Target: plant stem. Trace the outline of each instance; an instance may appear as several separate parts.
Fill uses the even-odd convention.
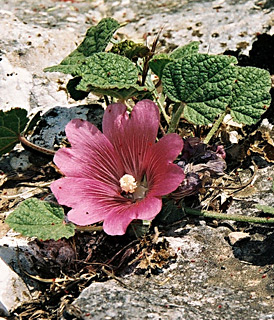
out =
[[[227,112],[226,110],[218,119],[214,124],[210,131],[209,132],[204,140],[204,143],[207,144],[208,144],[211,139],[215,133],[216,132],[223,121],[225,116],[226,116]]]
[[[142,86],[144,86],[146,81],[147,74],[149,69],[149,62],[151,58],[152,58],[155,53],[156,47],[159,40],[159,39],[162,29],[158,32],[158,33],[157,37],[154,39],[151,50],[150,49],[150,54],[145,57],[143,68],[142,77]]]
[[[186,104],[183,102],[182,101],[179,105],[178,104],[178,103],[174,105],[174,109],[177,105],[178,105],[177,109],[173,114],[168,131],[168,133],[174,133],[177,128],[182,114],[185,106]]]
[[[99,231],[103,230],[103,227],[101,226],[79,226],[77,225],[75,226],[76,230],[81,231]]]
[[[155,100],[160,110],[160,111],[164,117],[168,125],[170,121],[170,116],[168,116],[165,110],[165,108],[163,104],[164,102],[163,100],[165,99],[163,94],[160,95],[162,96],[159,96],[157,90],[156,89],[152,91],[154,92],[152,92],[155,98]]]
[[[274,218],[253,217],[246,216],[234,214],[230,214],[220,213],[214,211],[210,211],[193,209],[188,207],[184,207],[183,209],[185,213],[192,215],[218,219],[227,220],[239,221],[241,222],[258,223],[269,224],[274,223]]]
[[[23,145],[28,147],[34,150],[44,154],[54,156],[55,152],[54,150],[48,149],[37,145],[33,143],[28,140],[23,136],[19,135],[19,140]]]

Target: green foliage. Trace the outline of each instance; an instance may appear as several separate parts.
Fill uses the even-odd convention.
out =
[[[61,72],[74,76],[68,81],[67,90],[73,99],[78,100],[84,99],[90,92],[112,97],[111,101],[133,99],[135,102],[144,98],[154,99],[159,106],[169,127],[168,132],[175,132],[182,116],[191,123],[197,125],[209,125],[219,116],[219,120],[204,141],[208,142],[226,113],[230,112],[235,121],[249,125],[256,123],[270,104],[271,97],[269,92],[271,87],[270,75],[267,71],[252,67],[238,67],[236,58],[230,56],[202,54],[198,53],[199,47],[199,42],[192,42],[169,53],[160,53],[152,56],[153,52],[147,46],[127,40],[113,44],[110,52],[105,52],[115,32],[121,25],[115,20],[111,18],[104,18],[97,25],[89,28],[81,44],[58,65],[43,69],[50,72]],[[68,238],[74,235],[75,227],[72,223],[64,223],[64,212],[62,208],[53,204],[32,198],[26,200],[5,219],[10,227],[26,236],[39,238],[43,240],[52,239],[57,240],[63,237]],[[14,109],[7,112],[0,111],[0,155],[12,150],[22,135],[36,124],[39,115],[26,127],[28,121],[26,109]],[[162,224],[170,224],[182,218],[182,210],[172,201],[166,201],[156,220]],[[140,221],[131,224],[131,230],[135,236],[142,236],[149,230],[150,222]],[[211,217],[215,216],[210,212],[200,212],[190,209],[187,213]],[[258,205],[257,208],[266,213],[274,214],[272,207]],[[152,72],[158,76],[162,87],[154,84],[151,76]],[[263,218],[254,218],[254,222],[270,223],[274,221]],[[172,106],[173,114],[166,114],[165,101]],[[231,219],[229,215],[219,214],[219,218]],[[246,221],[244,217],[239,216],[237,221]]]
[[[198,53],[200,42],[196,41],[194,41],[190,43],[181,47],[177,48],[173,51],[171,52],[169,56],[174,60],[180,59],[186,57],[186,56]]]
[[[137,60],[138,58],[142,58],[146,57],[149,53],[150,51],[148,47],[140,43],[136,43],[130,40],[125,40],[123,41],[113,45],[111,52],[119,55],[124,56],[131,60]]]
[[[29,120],[27,117],[27,111],[24,109],[16,108],[6,112],[0,111],[0,155],[10,152],[19,141],[19,137],[21,133],[24,129]]]
[[[93,26],[89,28],[82,43],[70,54],[58,65],[50,67],[44,69],[45,72],[61,72],[67,74],[77,75],[76,71],[79,65],[80,65],[85,61],[86,57],[88,57],[95,53],[102,52],[105,50],[113,35],[116,30],[121,26],[115,19],[111,18],[104,18],[99,22],[97,26]]]
[[[167,64],[164,69],[162,79],[164,91],[171,100],[177,102],[183,102],[185,106],[183,113],[184,117],[191,123],[202,125],[206,125],[214,121],[216,116],[224,112],[231,99],[233,82],[236,80],[236,69],[234,66],[237,62],[236,58],[227,56],[217,56],[205,54],[195,54],[189,55],[184,58]]]
[[[78,68],[77,72],[81,79],[80,83],[76,87],[77,90],[90,92],[103,95],[109,95],[121,99],[126,99],[138,93],[146,92],[149,90],[145,87],[141,87],[137,85],[138,75],[138,71],[135,65],[128,58],[112,53],[105,53],[100,53],[94,54],[90,57]]]
[[[86,59],[86,60],[77,70],[78,75],[82,78],[80,82],[77,87],[78,90],[86,91],[90,91],[89,87],[108,88],[109,86],[126,85],[132,85],[136,84],[138,77],[138,71],[136,67],[128,58],[120,56],[116,54],[103,52],[95,54]]]
[[[164,68],[168,63],[173,61],[173,60],[168,54],[164,53],[160,53],[153,56],[153,57],[149,62],[149,66],[154,73],[160,78],[162,78],[162,75]]]
[[[170,54],[162,53],[154,55],[152,59],[150,60],[149,65],[152,71],[160,78],[162,78],[162,75],[164,67],[170,62],[183,58],[188,55],[190,55],[198,53],[199,46],[199,42],[194,41],[184,46],[178,48],[171,52]]]
[[[265,110],[270,104],[271,100],[270,90],[271,86],[271,80],[269,72],[265,70],[253,67],[237,67],[237,79],[233,87],[232,99],[230,104],[231,112],[232,116],[236,122],[249,125],[254,124],[258,121]]]
[[[50,239],[57,240],[63,237],[68,238],[74,235],[75,229],[74,224],[64,222],[64,212],[62,208],[51,203],[39,200],[35,198],[30,198],[21,203],[7,218],[5,221],[11,228],[25,236],[32,237],[36,237],[42,240],[48,240]]]
[[[265,205],[258,205],[260,204],[256,205],[256,208],[264,212],[264,213],[274,215],[274,207],[269,206]]]

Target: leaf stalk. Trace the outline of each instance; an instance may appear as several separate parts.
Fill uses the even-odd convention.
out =
[[[180,119],[184,109],[184,107],[187,105],[183,102],[179,103],[181,104],[176,103],[174,106],[175,109],[177,105],[178,106],[177,110],[173,113],[173,115],[171,119],[169,128],[168,133],[174,133],[176,130],[179,124]]]
[[[184,207],[183,209],[185,213],[191,215],[204,217],[208,218],[212,218],[224,220],[229,220],[243,222],[255,223],[270,224],[274,223],[274,218],[270,218],[266,217],[267,218],[261,217],[252,217],[235,214],[228,214],[211,211],[193,209],[188,207]]]

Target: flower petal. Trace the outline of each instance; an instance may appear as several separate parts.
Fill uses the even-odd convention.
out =
[[[131,113],[130,118],[126,110],[126,106],[120,103],[114,104],[109,105],[104,115],[102,127],[103,127],[103,132],[112,143],[115,144],[119,138],[126,138],[122,135],[129,132],[131,137],[136,134],[135,138],[141,135],[146,137],[149,142],[154,143],[158,132],[160,118],[159,114],[159,110],[156,104],[149,100],[142,100],[137,103],[134,107]]]
[[[121,235],[125,233],[127,228],[131,221],[136,219],[145,220],[152,220],[160,211],[162,206],[162,202],[161,198],[153,197],[147,197],[142,200],[138,202],[128,205],[120,206],[122,207],[113,208],[110,213],[104,220],[103,228],[106,233],[110,235]]]
[[[127,174],[132,174],[138,182],[142,179],[144,172],[144,161],[148,148],[155,143],[156,138],[159,125],[159,111],[157,105],[153,102],[149,100],[143,100],[136,104],[131,113],[130,118],[124,105],[118,104],[113,104],[108,107],[104,115],[103,122],[103,132],[114,146],[115,149],[119,154],[124,167]]]
[[[66,128],[67,137],[72,145],[72,148],[63,148],[57,151],[54,157],[54,161],[59,168],[66,176],[75,177],[91,178],[103,181],[107,184],[116,184],[117,186],[119,180],[124,173],[124,169],[117,153],[112,145],[106,137],[92,124],[86,121],[76,119],[69,122]]]
[[[55,196],[57,200],[61,205],[65,205],[72,208],[84,206],[89,207],[92,211],[99,210],[103,210],[107,205],[109,199],[119,196],[119,188],[112,185],[108,185],[100,181],[96,180],[81,178],[69,177],[65,177],[54,181],[51,185],[51,189]]]
[[[159,142],[152,146],[147,156],[146,171],[147,178],[149,191],[149,194],[155,196],[162,196],[167,194],[175,190],[180,184],[183,180],[185,175],[182,169],[177,165],[172,163],[180,153],[183,147],[183,141],[179,135],[175,134],[168,134],[158,141]]]
[[[103,225],[103,229],[107,234],[112,235],[121,235],[125,234],[126,230],[128,226],[132,220],[127,214],[121,214],[117,220],[117,216],[110,216],[110,218],[105,219]]]
[[[91,185],[91,182],[85,181],[85,179],[73,178],[62,178],[52,183],[51,188],[59,203],[74,208],[68,212],[67,216],[70,221],[78,225],[87,225],[95,223],[95,222],[104,221],[104,231],[111,235],[120,235],[125,233],[128,225],[133,219],[140,219],[151,220],[160,212],[162,204],[162,199],[155,197],[147,197],[141,201],[134,203],[116,195],[104,193],[98,189],[99,185]]]

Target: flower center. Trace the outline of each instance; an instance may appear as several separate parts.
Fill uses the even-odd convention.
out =
[[[130,174],[126,174],[118,181],[120,182],[120,186],[122,190],[122,196],[128,199],[130,199],[134,202],[143,199],[146,195],[148,191],[146,176],[144,176],[143,180],[139,183],[140,182],[136,182],[135,178],[131,175]]]
[[[127,193],[134,193],[137,188],[137,183],[135,179],[132,175],[128,174],[126,174],[119,180],[121,189]]]

